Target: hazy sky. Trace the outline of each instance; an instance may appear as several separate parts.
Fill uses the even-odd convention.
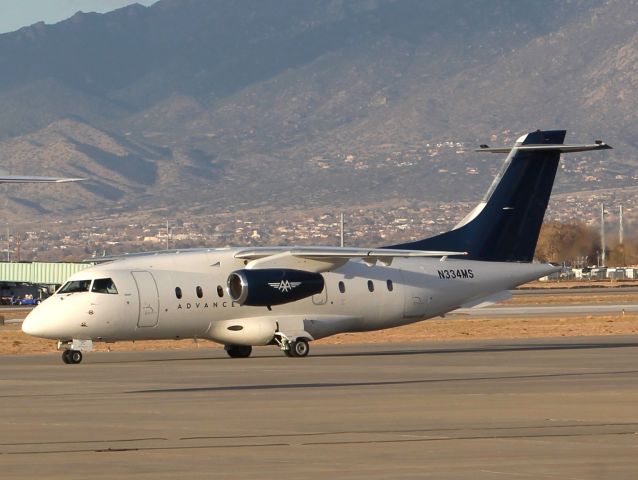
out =
[[[78,11],[89,12],[107,12],[132,3],[138,3],[149,6],[158,0],[0,0],[0,33],[9,32],[40,21],[47,23],[56,23],[70,17]]]

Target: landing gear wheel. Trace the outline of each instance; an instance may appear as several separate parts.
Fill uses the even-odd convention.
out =
[[[225,345],[225,349],[229,357],[234,358],[246,358],[250,356],[252,352],[252,346],[236,345]]]
[[[293,357],[306,357],[309,352],[309,345],[307,341],[303,339],[298,340],[290,343],[290,351]]]
[[[83,355],[81,351],[74,350],[70,350],[71,353],[70,353],[69,357],[71,361],[72,364],[80,364],[83,358]]]
[[[283,353],[288,357],[292,357],[294,356],[290,348],[286,350],[283,350]]]
[[[69,354],[68,358],[70,359],[70,363],[73,364],[77,364],[81,363],[83,356],[82,352],[77,350],[69,350]]]
[[[65,350],[62,354],[62,359],[64,363],[69,364],[77,364],[81,363],[83,356],[81,351],[75,350]]]

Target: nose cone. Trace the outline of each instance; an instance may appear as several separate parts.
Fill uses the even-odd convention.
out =
[[[52,318],[44,312],[47,309],[44,303],[43,303],[32,310],[27,316],[22,324],[22,331],[26,334],[32,336],[44,338],[57,339],[56,332],[53,332]]]
[[[43,334],[43,327],[42,323],[39,319],[36,310],[40,307],[36,307],[35,309],[30,312],[24,320],[21,327],[23,332],[28,335],[39,337]]]

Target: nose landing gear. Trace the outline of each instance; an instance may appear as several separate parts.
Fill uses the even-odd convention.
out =
[[[71,341],[58,341],[58,350],[63,350],[62,355],[62,359],[65,364],[78,364],[82,362],[83,356],[83,351],[91,351],[93,348],[92,340],[86,340],[74,339]]]

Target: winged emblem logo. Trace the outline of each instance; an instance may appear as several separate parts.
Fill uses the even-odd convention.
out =
[[[291,282],[288,280],[282,280],[279,282],[269,282],[268,285],[280,291],[280,292],[287,293],[301,284],[301,282]]]

